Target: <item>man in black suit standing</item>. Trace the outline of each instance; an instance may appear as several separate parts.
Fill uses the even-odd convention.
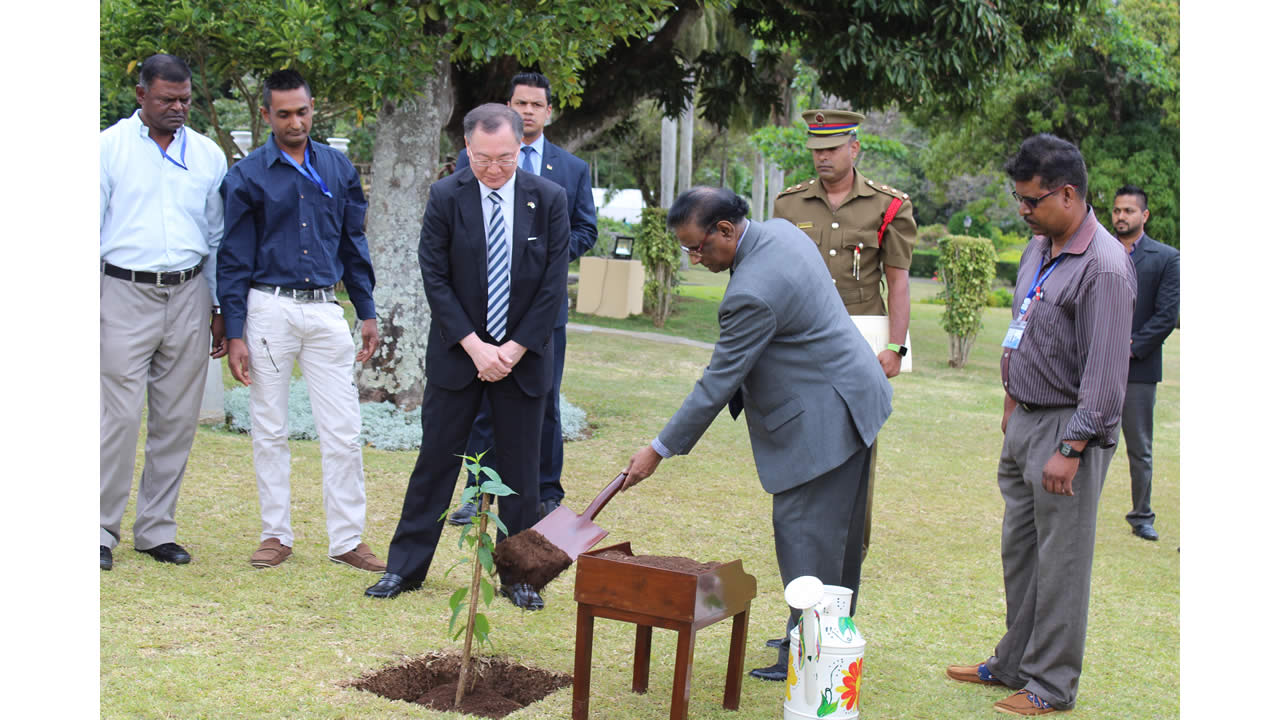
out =
[[[468,433],[483,399],[492,406],[496,445],[491,457],[504,482],[518,494],[500,499],[498,513],[509,534],[516,534],[537,522],[539,442],[545,399],[553,380],[552,327],[565,294],[569,226],[565,192],[559,185],[517,168],[522,119],[507,106],[493,103],[476,107],[465,116],[463,126],[469,165],[431,186],[420,239],[419,260],[432,317],[426,359],[427,384],[422,405],[423,442],[407,488],[401,517],[388,554],[386,574],[364,594],[387,599],[420,587],[428,571],[456,483]],[[507,584],[503,578],[502,594],[523,609],[541,610],[543,601],[527,583]]]
[[[555,183],[565,189],[570,227],[568,258],[569,263],[592,249],[597,239],[597,221],[587,163],[547,140],[543,132],[552,117],[550,81],[541,73],[527,72],[515,75],[511,81],[508,106],[520,114],[523,126],[518,167]],[[563,464],[563,433],[561,427],[559,401],[567,343],[568,299],[567,292],[557,312],[553,333],[554,367],[552,388],[546,397],[541,435],[541,449],[539,475],[539,517],[545,516],[561,503],[565,495],[561,480]],[[467,444],[466,453],[473,456],[494,447],[493,425],[489,405],[483,402]],[[478,510],[477,503],[466,504],[448,517],[451,524],[462,525],[469,523]],[[469,166],[467,153],[458,157],[457,168]],[[475,485],[475,477],[469,474],[468,485]]]
[[[1152,441],[1156,384],[1162,380],[1162,345],[1175,326],[1179,316],[1180,264],[1178,250],[1154,240],[1143,231],[1149,214],[1146,192],[1136,186],[1126,185],[1116,191],[1112,213],[1113,224],[1117,237],[1129,252],[1137,277],[1137,293],[1132,324],[1129,372],[1121,424],[1126,444],[1130,470],[1133,508],[1126,516],[1134,534],[1145,540],[1158,541],[1151,504],[1152,482]]]

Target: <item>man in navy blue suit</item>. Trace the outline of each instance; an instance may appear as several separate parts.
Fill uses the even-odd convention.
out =
[[[570,221],[569,263],[587,252],[597,243],[596,215],[587,163],[547,140],[543,132],[552,114],[550,82],[539,72],[526,72],[513,77],[507,105],[523,117],[523,133],[518,167],[558,184],[565,189]],[[566,328],[568,317],[567,290],[557,314],[553,334],[554,366],[553,387],[547,395],[541,434],[539,477],[539,517],[545,516],[561,503],[565,495],[560,479],[563,465],[563,438],[560,419],[559,399],[566,346]],[[490,407],[485,402],[473,426],[466,450],[469,456],[495,447]],[[452,525],[468,524],[478,509],[475,503],[468,503],[448,517]],[[469,161],[466,153],[459,153],[457,169],[468,167]],[[475,485],[475,478],[469,475],[468,484]]]

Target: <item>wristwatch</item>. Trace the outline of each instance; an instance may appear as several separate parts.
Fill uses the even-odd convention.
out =
[[[886,349],[893,351],[899,354],[900,356],[905,357],[908,352],[908,348],[904,345],[900,345],[893,343],[886,343]]]
[[[1068,443],[1064,441],[1061,444],[1058,451],[1061,455],[1067,458],[1077,458],[1082,457],[1083,452],[1074,448]]]

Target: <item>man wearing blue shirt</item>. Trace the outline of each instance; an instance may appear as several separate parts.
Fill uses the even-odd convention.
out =
[[[288,406],[291,372],[296,359],[307,383],[322,454],[323,490],[331,560],[373,573],[386,568],[361,539],[365,523],[365,493],[360,440],[361,420],[357,391],[353,381],[354,361],[366,362],[378,345],[373,295],[374,276],[363,228],[367,205],[356,170],[341,152],[309,140],[314,104],[308,85],[297,71],[283,69],[269,76],[264,86],[262,115],[272,128],[270,140],[232,167],[222,186],[227,230],[218,258],[219,296],[226,320],[228,360],[233,377],[249,387],[253,446],[263,527],[260,545],[249,560],[257,568],[276,567],[292,554],[293,536],[290,521]],[[344,284],[361,322],[362,347],[357,353],[334,290],[338,280]]]
[[[512,77],[508,106],[520,114],[523,124],[519,163],[521,169],[551,180],[565,189],[570,216],[569,263],[589,251],[597,241],[597,222],[587,163],[547,140],[543,132],[552,115],[550,82],[542,73],[526,72]],[[567,342],[568,300],[567,291],[558,309],[553,332],[553,387],[546,397],[540,446],[539,477],[539,516],[544,517],[560,504],[566,494],[560,480],[563,466],[563,435],[560,418],[559,400]],[[475,421],[465,452],[473,456],[494,448],[494,433],[490,407],[485,400]],[[479,509],[475,502],[467,504],[449,516],[450,524],[463,525],[468,524]],[[468,154],[459,153],[457,169],[469,167]],[[469,474],[468,485],[476,485],[475,477]]]
[[[100,441],[100,569],[111,570],[123,514],[130,496],[144,396],[147,400],[148,418],[144,467],[138,486],[133,548],[162,562],[186,564],[192,556],[176,542],[176,501],[198,421],[202,385],[209,364],[205,352],[216,358],[225,354],[222,317],[216,314],[214,258],[223,229],[223,206],[217,190],[226,172],[226,157],[213,141],[185,126],[191,99],[190,69],[180,58],[160,53],[143,61],[136,91],[139,110],[100,135]]]

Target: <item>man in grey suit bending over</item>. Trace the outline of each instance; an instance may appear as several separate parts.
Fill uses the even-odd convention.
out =
[[[892,390],[876,357],[850,320],[812,241],[791,223],[777,218],[760,224],[747,221],[747,203],[727,189],[695,187],[678,196],[668,214],[668,223],[690,260],[714,272],[732,272],[719,312],[720,335],[708,367],[682,405],[654,441],[634,454],[628,463],[625,490],[651,475],[663,458],[688,453],[725,405],[735,420],[744,409],[758,475],[763,488],[772,495],[775,547],[783,584],[807,574],[854,590],[850,614],[857,608],[869,448],[890,413]],[[776,665],[751,671],[752,677],[780,681],[786,678],[787,643],[783,642]],[[788,632],[799,616],[793,612],[787,623]]]

